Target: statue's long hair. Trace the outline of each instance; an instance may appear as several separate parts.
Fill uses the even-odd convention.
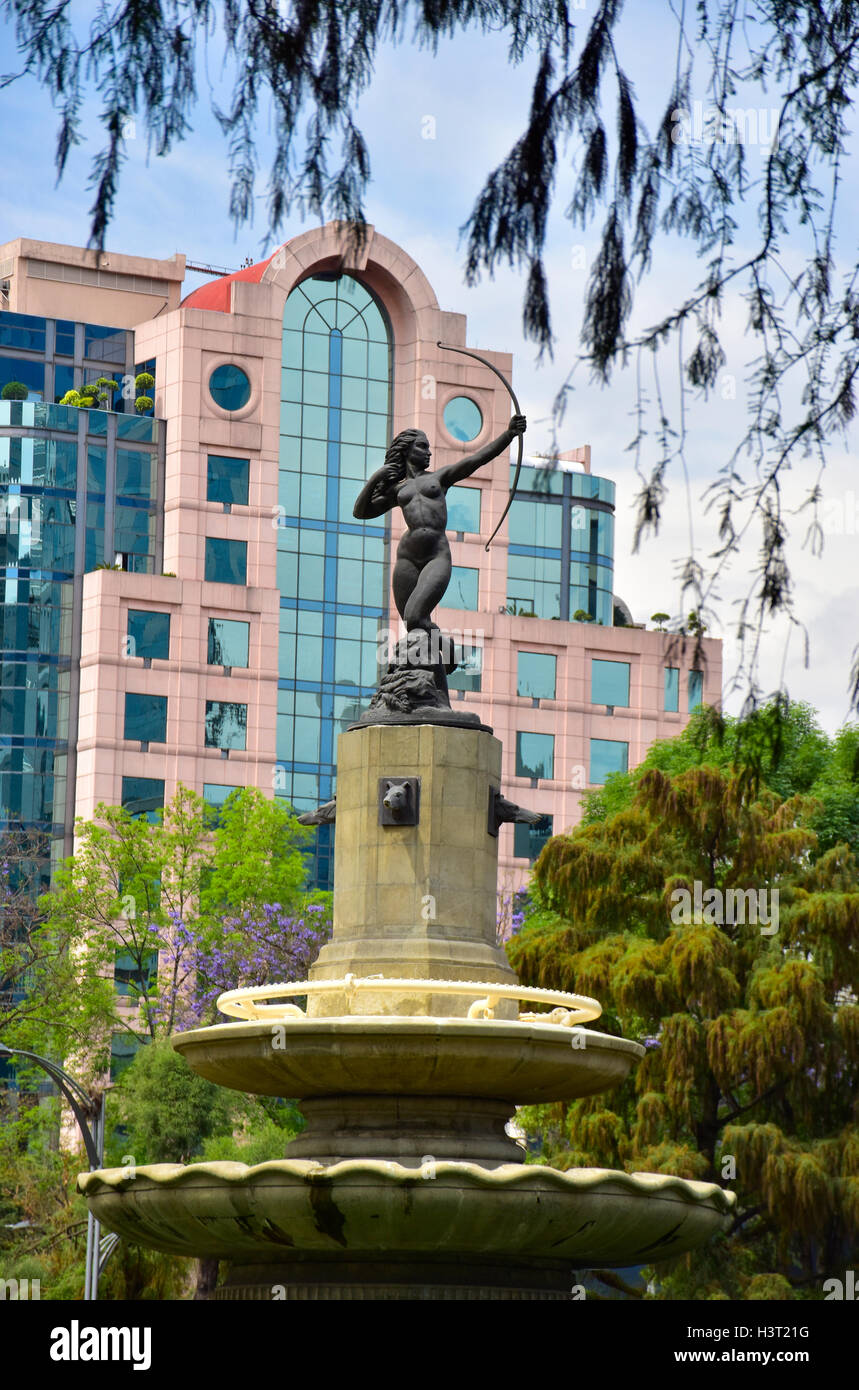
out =
[[[417,428],[409,428],[402,431],[394,438],[386,452],[384,464],[385,468],[395,468],[397,472],[397,480],[401,481],[406,477],[408,456],[415,439],[419,436],[425,436],[425,432]]]

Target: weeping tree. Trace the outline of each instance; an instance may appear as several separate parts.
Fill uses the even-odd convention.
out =
[[[853,0],[701,0],[648,6],[647,25],[662,24],[665,58],[662,91],[653,109],[644,109],[635,88],[650,61],[633,30],[635,11],[620,0],[595,0],[586,10],[566,0],[449,0],[441,6],[394,0],[168,0],[159,5],[120,0],[81,15],[65,0],[4,0],[17,40],[18,63],[0,85],[29,74],[42,84],[58,109],[57,174],[82,138],[84,100],[95,92],[101,103],[102,142],[92,164],[91,244],[101,250],[118,200],[127,133],[139,125],[160,156],[190,135],[200,51],[213,45],[233,86],[225,100],[211,99],[228,148],[231,215],[238,226],[252,218],[258,167],[255,136],[261,108],[276,148],[267,183],[268,242],[294,213],[343,220],[360,242],[372,161],[355,116],[382,44],[416,44],[434,51],[442,39],[476,30],[507,35],[509,62],[531,74],[530,102],[522,133],[477,193],[464,223],[468,283],[510,265],[524,274],[523,330],[543,354],[552,354],[553,330],[546,252],[550,212],[558,195],[574,233],[594,231],[597,243],[583,305],[580,355],[559,383],[555,412],[557,426],[579,371],[608,384],[616,368],[630,366],[636,372],[637,420],[633,444],[640,481],[636,541],[660,528],[670,475],[686,473],[688,397],[716,393],[726,358],[722,315],[727,305],[743,304],[747,318],[747,416],[733,447],[714,459],[709,502],[718,512],[720,543],[711,565],[700,564],[692,543],[681,573],[684,605],[709,621],[717,583],[753,523],[761,533],[760,559],[739,613],[738,630],[749,706],[758,702],[758,651],[765,622],[777,614],[796,623],[787,552],[789,525],[781,481],[793,465],[805,481],[802,527],[814,551],[824,544],[822,475],[826,446],[854,417],[859,309],[855,232],[845,227],[836,252],[839,200],[850,143],[849,113],[859,79],[859,33]],[[643,330],[632,326],[637,286],[652,270],[654,252],[663,241],[688,246],[701,265],[701,278]],[[675,407],[668,406],[667,373],[676,372]],[[859,701],[859,661],[851,676],[851,699]]]
[[[840,1277],[859,1251],[859,1010],[854,991],[859,940],[859,870],[853,854],[841,843],[819,855],[812,824],[820,805],[804,794],[783,797],[725,767],[702,765],[669,774],[652,767],[640,776],[628,806],[549,841],[534,869],[535,911],[507,948],[514,968],[530,984],[581,992],[600,998],[605,1011],[598,1027],[643,1042],[647,1053],[621,1088],[611,1094],[525,1110],[523,1123],[543,1138],[544,1157],[555,1166],[595,1166],[670,1173],[720,1183],[736,1191],[739,1205],[729,1233],[702,1250],[660,1267],[655,1276],[663,1298],[821,1297],[825,1277]]]

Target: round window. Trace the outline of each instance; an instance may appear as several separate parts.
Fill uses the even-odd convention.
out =
[[[456,396],[444,406],[443,419],[446,430],[454,438],[462,442],[470,442],[480,434],[483,426],[482,412],[474,401],[464,396]]]
[[[225,364],[217,367],[212,373],[209,379],[209,388],[211,395],[219,407],[226,411],[235,411],[241,409],[249,400],[251,392],[250,380],[244,370],[238,366]]]

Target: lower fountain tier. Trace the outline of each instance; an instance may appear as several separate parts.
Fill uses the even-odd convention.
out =
[[[251,1166],[228,1162],[140,1167],[131,1177],[127,1167],[81,1174],[77,1182],[97,1220],[127,1240],[174,1255],[222,1258],[232,1263],[227,1283],[217,1298],[539,1298],[569,1296],[574,1269],[632,1266],[672,1257],[699,1246],[729,1223],[736,1198],[716,1185],[667,1176],[584,1169],[560,1172],[541,1166],[505,1165],[490,1171],[468,1162],[437,1162],[415,1167],[369,1160],[352,1160],[329,1167],[293,1159]]]
[[[356,1015],[336,1018],[288,1018],[282,1023],[259,1022],[222,1024],[175,1035],[171,1042],[197,1073],[216,1084],[246,1092],[298,1099],[357,1095],[436,1096],[505,1101],[510,1106],[572,1099],[604,1092],[621,1083],[645,1050],[640,1044],[584,1028],[573,1029],[557,1024],[507,1020]]]

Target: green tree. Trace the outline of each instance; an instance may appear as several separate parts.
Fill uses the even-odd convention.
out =
[[[175,1051],[168,1038],[162,1038],[140,1049],[131,1064],[122,1075],[118,1089],[118,1110],[127,1134],[122,1143],[128,1145],[136,1163],[186,1163],[200,1154],[204,1141],[212,1134],[224,1132],[229,1127],[235,1105],[232,1093],[206,1080],[191,1070],[186,1061]]]
[[[0,399],[4,400],[21,401],[26,401],[29,397],[29,388],[23,383],[16,381],[10,381],[5,384],[0,392]]]
[[[258,788],[245,788],[231,794],[218,812],[213,839],[212,869],[203,895],[202,910],[216,916],[225,906],[236,914],[244,910],[261,911],[265,904],[278,903],[286,910],[298,902],[307,879],[305,852],[313,838],[313,829],[300,825],[291,807],[281,799],[266,798]]]
[[[654,767],[669,775],[702,765],[737,770],[752,791],[762,783],[785,800],[798,793],[810,795],[818,804],[810,824],[817,837],[814,853],[820,854],[842,841],[859,856],[859,725],[847,724],[832,738],[821,727],[813,707],[806,703],[772,700],[741,719],[721,714],[709,708],[695,712],[681,736],[652,743],[642,763],[630,772],[611,774],[603,788],[585,794],[584,823],[592,823],[630,805],[641,778]]]
[[[201,797],[182,785],[153,823],[120,807],[97,806],[93,820],[76,822],[77,851],[56,874],[53,889],[40,900],[45,921],[33,933],[36,948],[57,964],[57,975],[45,968],[41,994],[33,996],[41,1009],[49,991],[71,990],[76,998],[99,1001],[98,1027],[92,1018],[85,1036],[90,1067],[103,1071],[112,1033],[121,1030],[153,1039],[172,1033],[196,987],[196,968],[200,953],[229,941],[225,917],[263,910],[264,904],[279,903],[287,910],[302,902],[306,867],[301,851],[311,834],[284,803],[268,800],[255,788],[234,792],[220,814],[220,824],[213,830],[211,813]],[[118,963],[124,972],[124,996],[117,996],[112,984]],[[66,942],[76,943],[71,973]]]
[[[638,777],[629,804],[549,841],[534,869],[535,912],[507,947],[513,966],[527,983],[582,992],[600,998],[605,1011],[599,1027],[644,1042],[647,1054],[616,1093],[525,1111],[525,1122],[543,1135],[546,1158],[557,1166],[603,1166],[662,1172],[729,1184],[738,1194],[738,1209],[730,1234],[658,1274],[663,1297],[760,1297],[776,1278],[792,1291],[820,1295],[823,1278],[840,1274],[856,1254],[859,1230],[859,1009],[854,992],[859,931],[859,875],[854,855],[842,844],[815,857],[817,804],[809,796],[782,797],[728,769],[705,764],[670,773],[651,767]],[[732,920],[728,889],[766,893],[769,924]]]

